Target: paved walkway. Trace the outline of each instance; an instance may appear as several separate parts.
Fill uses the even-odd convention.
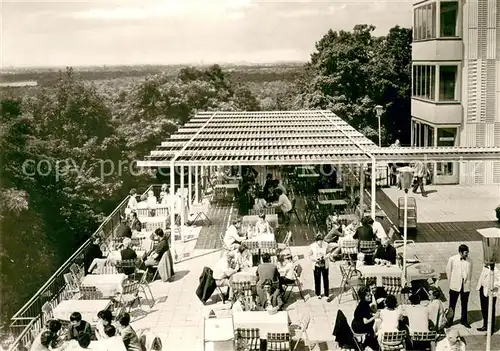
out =
[[[169,283],[157,281],[151,285],[157,302],[152,309],[145,307],[141,310],[136,310],[131,314],[134,318],[132,325],[137,329],[148,329],[158,335],[169,349],[202,350],[203,320],[212,308],[219,315],[228,315],[229,304],[223,305],[216,296],[204,306],[195,295],[199,277],[204,266],[213,267],[221,253],[217,252],[179,263],[176,267],[176,281]],[[293,294],[286,308],[293,324],[301,313],[310,313],[312,318],[308,333],[315,350],[336,350],[332,332],[337,310],[341,309],[350,321],[356,304],[349,293],[344,294],[341,304],[335,299],[329,304],[325,299],[319,300],[314,296],[313,288],[312,265],[307,258],[308,247],[303,246],[292,248],[294,254],[302,257],[299,262],[304,267],[302,281],[307,300],[303,302],[297,294]],[[451,242],[446,245],[437,245],[430,243],[417,243],[414,249],[423,261],[430,263],[439,273],[444,273],[447,259],[456,252],[460,242]],[[485,333],[477,332],[476,328],[481,326],[478,296],[477,291],[472,291],[469,304],[469,320],[472,325],[471,330],[459,325],[454,326],[469,340],[469,350],[480,350],[479,345],[485,342]],[[474,266],[473,273],[473,287],[475,287],[481,267],[482,250],[480,242],[465,242],[469,245]],[[340,285],[340,271],[337,263],[330,270],[330,285],[333,293],[337,295]],[[447,297],[448,294],[448,282],[444,279],[438,283]],[[494,337],[495,350],[500,349],[500,334],[498,330]],[[458,307],[456,319],[460,319],[460,312]],[[298,350],[304,350],[303,345],[299,344]],[[500,326],[500,319],[496,326]]]

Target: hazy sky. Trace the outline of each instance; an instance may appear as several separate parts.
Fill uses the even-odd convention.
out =
[[[378,34],[385,34],[389,28],[397,24],[404,26],[411,26],[411,0],[374,0],[370,1],[348,0],[259,1],[255,0],[153,0],[131,1],[124,0],[56,1],[22,1],[0,0],[1,28],[0,66],[23,66],[109,65],[248,62],[307,61],[316,43],[328,29],[351,29],[355,24],[364,23],[375,24]]]

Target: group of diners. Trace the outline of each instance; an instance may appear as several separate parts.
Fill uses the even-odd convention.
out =
[[[431,287],[429,291],[429,301],[422,301],[419,294],[409,295],[409,304],[398,305],[397,297],[387,293],[383,287],[377,287],[375,281],[371,281],[358,290],[359,301],[351,323],[352,332],[360,338],[363,348],[368,347],[374,350],[378,350],[384,333],[406,331],[407,337],[405,341],[407,350],[425,350],[431,347],[431,341],[423,341],[413,340],[413,335],[430,331],[443,332],[448,321],[446,317],[445,308],[439,297],[440,293],[439,288]],[[437,343],[436,350],[440,351],[449,350],[448,345],[457,346],[456,350],[464,351],[464,345],[455,329],[447,331],[448,337]]]
[[[73,312],[69,317],[69,325],[64,329],[60,321],[55,319],[47,321],[44,328],[40,334],[36,337],[31,346],[30,351],[40,351],[55,350],[59,351],[82,350],[117,351],[145,351],[146,349],[135,331],[130,324],[130,315],[124,312],[118,319],[116,325],[113,325],[113,316],[111,310],[101,310],[97,315],[99,322],[94,327],[87,321],[83,320],[80,312]],[[93,344],[99,344],[93,348]]]

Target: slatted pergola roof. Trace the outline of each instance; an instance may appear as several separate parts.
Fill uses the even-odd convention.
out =
[[[357,164],[376,160],[382,162],[421,160],[433,161],[486,160],[500,160],[500,148],[465,148],[447,147],[425,148],[380,148],[332,112],[317,110],[300,111],[217,112],[200,112],[166,141],[142,161],[137,162],[139,167],[171,167],[174,161],[176,166],[271,165]]]

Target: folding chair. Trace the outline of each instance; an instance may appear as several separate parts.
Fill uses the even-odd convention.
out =
[[[128,308],[127,312],[129,313],[133,305],[136,300],[138,301],[139,307],[142,307],[139,294],[139,282],[129,282],[123,286],[122,292],[117,294],[116,299],[119,305],[119,312],[117,313],[117,317],[119,316]]]
[[[70,293],[75,294],[79,293],[80,291],[79,287],[78,282],[76,282],[72,274],[73,273],[67,273],[63,275],[66,285],[66,292]]]
[[[249,281],[245,281],[241,282],[235,282],[231,283],[231,288],[233,292],[233,299],[232,303],[234,303],[235,302],[234,297],[235,297],[237,292],[238,293],[245,295],[244,296],[245,301],[248,307],[254,307],[255,303],[253,299],[252,283]]]
[[[296,200],[295,198],[291,200],[292,208],[288,213],[289,219],[289,220],[291,219],[291,215],[294,213],[299,223],[301,223],[301,220],[297,212],[296,205]],[[289,223],[284,223],[287,224]]]
[[[405,345],[405,341],[406,331],[399,331],[397,332],[387,332],[383,333],[380,343],[380,351],[406,351]]]
[[[297,329],[295,329],[295,333],[299,333],[300,334],[294,347],[293,350],[294,351],[297,347],[301,340],[304,341],[304,344],[307,345],[308,349],[311,350],[311,347],[307,332],[311,317],[309,313],[305,313],[305,314],[300,315],[297,325]]]
[[[402,289],[402,282],[401,277],[392,277],[382,276],[382,285],[388,294],[391,294],[401,299]]]
[[[223,303],[224,304],[225,304],[226,300],[224,296],[227,295],[229,295],[230,287],[229,285],[222,285],[221,282],[216,280],[216,288],[217,294]],[[227,294],[224,294],[222,290],[223,287],[227,287]]]
[[[260,250],[260,255],[262,259],[262,255],[266,253],[270,255],[271,257],[271,261],[272,263],[276,263],[277,259],[277,243],[274,241],[258,241],[258,246]]]
[[[269,351],[289,351],[291,348],[291,341],[290,334],[288,333],[267,333],[267,343],[266,350]]]
[[[235,331],[235,340],[236,350],[260,351],[260,330],[257,328],[237,328]]]
[[[411,332],[410,335],[410,340],[414,349],[417,350],[427,351],[432,349],[432,343],[437,341],[437,332],[435,331],[429,331],[427,332]]]
[[[49,301],[48,301],[44,303],[41,309],[42,313],[43,321],[43,324],[52,319],[54,319],[53,308],[52,303]]]
[[[98,300],[103,298],[102,293],[98,291],[96,287],[94,286],[80,286],[80,299],[83,300]]]
[[[289,244],[291,240],[292,235],[292,231],[288,231],[282,243],[278,243],[277,246],[277,254],[282,254],[283,251],[288,250],[288,251],[291,255],[291,250]]]
[[[375,241],[364,241],[360,240],[359,243],[359,252],[363,253],[366,256],[374,255],[377,249],[377,242]]]
[[[207,222],[207,223],[209,227],[212,223],[210,219],[207,214],[209,210],[208,204],[200,203],[196,203],[198,204],[193,204],[191,207],[191,214],[195,214],[195,218],[191,221],[195,224],[198,220],[202,222]]]
[[[360,286],[362,283],[361,279],[357,277],[361,277],[361,273],[355,269],[352,265],[339,265],[342,277],[340,291],[338,296],[339,298],[339,304],[341,303],[342,295],[350,290],[354,299],[357,300],[359,299],[356,288]],[[352,277],[356,275],[356,278]]]
[[[248,252],[253,256],[257,256],[258,258],[258,262],[260,262],[260,246],[258,241],[249,240],[244,242],[246,247],[247,247]]]
[[[73,263],[70,267],[70,271],[73,275],[75,279],[75,280],[79,281],[83,278],[84,274],[84,270],[80,266],[75,263]]]
[[[341,251],[342,259],[343,260],[353,265],[354,265],[353,255],[355,257],[358,253],[358,240],[340,240],[339,238],[339,246]]]
[[[284,284],[283,298],[283,302],[286,303],[290,296],[294,287],[298,287],[301,298],[305,301],[305,298],[303,294],[302,288],[302,284],[300,280],[300,278],[302,271],[302,267],[298,264],[296,265],[295,265],[293,269],[294,269],[295,282],[292,284]],[[286,293],[288,290],[288,297],[286,297]]]

